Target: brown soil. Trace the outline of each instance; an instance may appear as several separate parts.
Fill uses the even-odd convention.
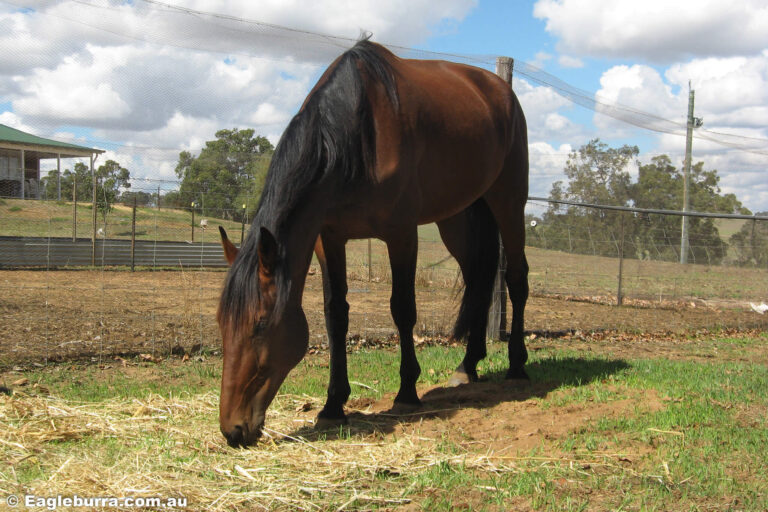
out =
[[[438,440],[450,440],[470,452],[486,451],[493,452],[495,456],[514,456],[559,439],[596,419],[619,417],[636,411],[651,412],[661,410],[664,406],[662,399],[652,393],[631,392],[632,396],[602,403],[576,404],[557,408],[554,415],[552,408],[541,408],[539,398],[555,399],[571,391],[553,391],[551,383],[526,384],[503,382],[482,382],[448,389],[441,385],[419,390],[423,405],[416,413],[393,409],[393,395],[377,401],[366,399],[352,400],[348,405],[350,424],[373,423],[380,427],[391,423],[387,429],[397,436],[402,434]],[[477,445],[482,445],[483,450],[478,450]]]
[[[162,354],[177,350],[218,349],[220,341],[214,315],[225,273],[221,271],[148,271],[132,273],[104,270],[82,271],[0,271],[0,364],[73,358],[98,358],[124,354],[146,353]],[[630,302],[627,306],[617,307],[598,297],[532,296],[526,310],[526,327],[535,337],[570,336],[577,341],[585,337],[614,340],[623,333],[658,339],[679,339],[681,333],[688,335],[704,329],[723,328],[747,329],[767,327],[768,317],[751,311],[748,304],[713,305],[698,300],[673,303]],[[359,344],[378,344],[392,338],[396,333],[389,311],[390,284],[386,283],[350,280],[350,338]],[[458,304],[457,292],[449,287],[418,287],[417,300],[419,315],[416,334],[427,339],[444,340],[451,330]],[[325,339],[320,272],[309,275],[304,300],[304,309],[310,324],[311,343],[315,350],[323,348]],[[663,346],[654,345],[653,351],[663,350]]]

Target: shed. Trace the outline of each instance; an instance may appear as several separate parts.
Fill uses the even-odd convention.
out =
[[[95,158],[105,150],[89,148],[40,137],[0,124],[0,197],[29,198],[40,198],[40,161],[46,159],[57,159],[58,176],[61,172],[61,158],[90,158],[91,172]]]

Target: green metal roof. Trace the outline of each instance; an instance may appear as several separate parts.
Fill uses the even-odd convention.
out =
[[[95,149],[62,142],[50,139],[40,137],[0,124],[0,142],[7,142],[17,144],[40,146],[44,146],[48,148],[57,148],[66,151],[67,149],[72,150],[76,150],[80,152],[103,153],[103,150]]]

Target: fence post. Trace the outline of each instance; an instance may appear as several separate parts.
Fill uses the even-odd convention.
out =
[[[97,221],[97,179],[94,168],[94,158],[91,154],[90,163],[90,167],[92,178],[92,236],[91,259],[91,266],[95,266],[96,243]]]
[[[134,201],[132,209],[132,218],[131,241],[131,272],[134,272],[135,268],[135,246],[136,224],[137,199],[134,195]]]
[[[494,287],[486,332],[486,337],[492,339],[503,340],[506,336],[506,319],[507,293],[505,280],[506,260],[503,244],[500,239],[500,249],[499,266]],[[513,78],[514,60],[509,57],[497,57],[496,62],[496,74],[500,77],[512,87]]]
[[[73,177],[73,217],[72,240],[74,244],[76,242],[77,228],[77,186],[76,175],[73,171],[72,175]]]
[[[243,211],[241,219],[241,238],[240,242],[241,246],[242,246],[244,238],[244,226],[246,222],[247,218],[247,215],[246,204],[243,204]]]
[[[624,240],[625,236],[624,229],[624,216],[622,212],[619,212],[620,218],[620,238],[618,246],[619,267],[618,274],[617,306],[621,306],[623,303],[623,294],[622,290],[623,270],[624,246]]]
[[[372,283],[372,243],[370,238],[368,238],[368,255],[367,253],[368,259],[368,281]]]

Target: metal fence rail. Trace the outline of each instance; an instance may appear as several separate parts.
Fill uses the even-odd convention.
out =
[[[95,265],[100,266],[183,267],[224,267],[226,264],[220,243],[197,243],[136,240],[133,252],[131,241],[119,239],[98,239],[95,246]],[[24,237],[0,237],[0,268],[41,267],[51,268],[77,266],[91,266],[94,248],[91,239],[79,238],[74,242],[68,238]]]

